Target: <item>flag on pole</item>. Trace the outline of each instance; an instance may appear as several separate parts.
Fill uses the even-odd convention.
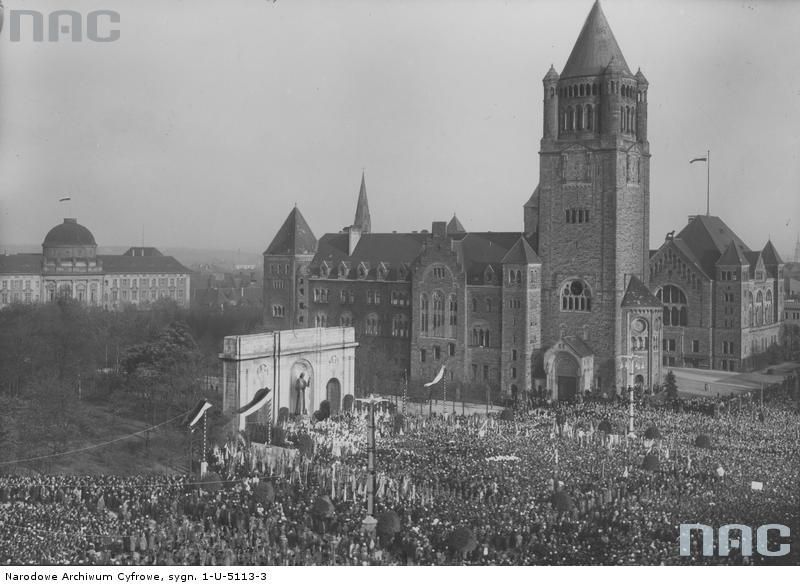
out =
[[[253,398],[250,402],[239,409],[237,413],[241,415],[247,416],[255,412],[267,403],[267,398],[271,390],[265,387],[256,392]]]
[[[424,387],[429,387],[434,385],[441,381],[444,375],[445,367],[443,364],[440,369],[435,378],[431,382],[427,383],[424,384]]]
[[[202,399],[198,403],[192,410],[187,417],[189,428],[194,427],[202,417],[207,410],[213,406],[208,400]]]
[[[60,202],[71,201],[71,197],[64,197],[57,200]]]
[[[699,157],[692,159],[689,163],[691,164],[697,162],[707,162],[707,157]]]

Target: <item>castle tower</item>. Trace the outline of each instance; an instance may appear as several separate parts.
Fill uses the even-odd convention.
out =
[[[299,209],[295,206],[288,216],[264,253],[264,284],[263,288],[264,302],[264,325],[271,330],[298,329],[308,327],[308,309],[306,268],[313,258],[317,248],[317,240]]]
[[[632,276],[647,286],[649,245],[649,145],[647,141],[647,81],[641,71],[632,74],[598,2],[594,3],[560,76],[551,66],[544,79],[544,129],[540,151],[540,185],[525,209],[526,233],[535,233],[542,265],[542,346],[549,349],[544,359],[550,390],[565,398],[590,386],[606,388],[628,385],[624,340],[628,337],[620,306]]]

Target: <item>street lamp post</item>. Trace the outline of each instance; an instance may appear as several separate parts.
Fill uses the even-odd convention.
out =
[[[641,357],[634,355],[621,355],[620,359],[622,363],[621,368],[625,369],[629,392],[629,416],[628,433],[634,433],[634,391],[632,381],[633,383],[633,369],[635,364]]]
[[[368,400],[369,405],[367,449],[368,457],[367,503],[367,515],[363,521],[362,528],[372,534],[377,526],[377,521],[374,516],[375,469],[375,422],[374,407],[376,399],[373,394]]]

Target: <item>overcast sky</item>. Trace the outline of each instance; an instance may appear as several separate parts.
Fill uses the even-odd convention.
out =
[[[551,63],[561,72],[593,1],[445,1],[164,0],[5,0],[6,20],[0,39],[0,245],[41,242],[47,230],[70,213],[91,229],[100,245],[138,245],[144,227],[146,245],[263,251],[296,201],[317,236],[352,223],[361,173],[365,167],[373,231],[424,229],[456,212],[468,230],[521,231],[523,205],[538,182],[538,151],[542,125],[542,80]],[[641,68],[649,80],[649,138],[651,146],[651,247],[658,247],[667,231],[682,228],[689,214],[705,212],[706,167],[687,162],[711,149],[711,208],[753,248],[760,248],[770,236],[782,255],[791,256],[800,227],[800,58],[797,50],[798,2],[675,1],[605,0],[601,4],[631,69]],[[9,9],[106,9],[119,11],[121,40],[111,43],[34,43],[26,30],[20,43],[9,39]],[[57,199],[72,196],[71,210]]]

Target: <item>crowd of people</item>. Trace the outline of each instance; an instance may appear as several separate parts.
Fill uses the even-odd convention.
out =
[[[201,482],[185,476],[0,476],[0,564],[180,564],[293,565],[570,564],[797,563],[799,547],[793,542],[788,556],[776,558],[734,549],[730,556],[702,556],[702,545],[694,538],[689,556],[679,556],[679,525],[698,522],[715,528],[737,522],[754,528],[770,522],[789,526],[792,537],[800,534],[800,439],[796,401],[776,391],[764,405],[733,404],[710,411],[641,404],[636,409],[634,436],[627,433],[628,409],[618,401],[549,406],[528,404],[510,417],[442,415],[398,417],[392,410],[379,410],[376,419],[376,464],[374,490],[376,527],[365,526],[370,479],[367,463],[368,410],[346,412],[316,423],[300,419],[283,424],[288,448],[269,448],[234,437],[208,454],[213,473]],[[779,537],[773,532],[770,546],[775,550]],[[701,434],[709,439],[701,448],[697,439]]]

